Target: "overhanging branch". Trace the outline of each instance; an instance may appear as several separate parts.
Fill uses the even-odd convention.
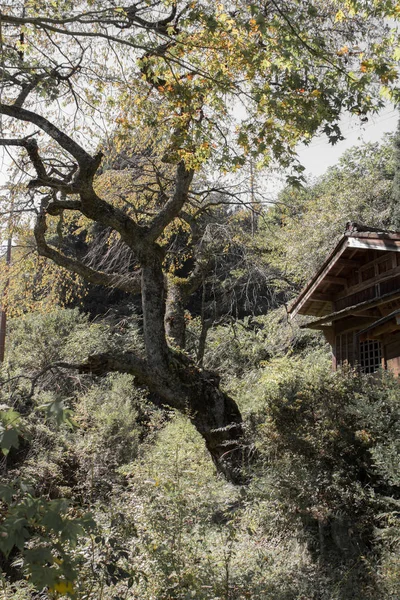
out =
[[[93,164],[96,160],[89,154],[76,142],[47,119],[41,115],[18,106],[0,103],[0,114],[2,114],[16,119],[34,124],[56,141],[59,145],[76,159],[79,164],[86,167]]]
[[[140,293],[141,288],[139,272],[134,275],[109,274],[104,272],[95,270],[81,262],[65,255],[47,244],[45,237],[47,226],[45,213],[43,211],[37,218],[34,230],[35,237],[38,251],[41,256],[48,258],[60,266],[71,272],[79,275],[92,284],[99,285],[114,289],[118,289],[127,293],[134,294]]]

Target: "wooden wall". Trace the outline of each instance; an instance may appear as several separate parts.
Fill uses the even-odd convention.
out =
[[[398,334],[389,336],[384,340],[384,354],[388,370],[391,370],[395,375],[400,376],[400,331]]]

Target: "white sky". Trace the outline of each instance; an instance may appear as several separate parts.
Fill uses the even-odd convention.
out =
[[[349,116],[344,117],[341,122],[342,126],[342,130],[345,140],[333,146],[328,143],[326,136],[313,139],[309,146],[299,148],[299,155],[301,163],[306,167],[306,175],[310,176],[318,176],[324,173],[328,167],[332,166],[337,163],[341,155],[350,147],[366,142],[375,142],[381,140],[384,134],[388,132],[395,132],[400,114],[393,106],[388,106],[375,116],[370,116],[368,122],[361,126],[358,118]]]
[[[327,137],[323,135],[314,138],[309,146],[301,145],[297,149],[300,162],[306,169],[304,175],[308,180],[321,175],[330,167],[335,165],[347,149],[368,142],[377,142],[381,141],[385,133],[390,133],[396,131],[398,122],[400,118],[400,112],[391,105],[384,108],[376,116],[369,116],[368,122],[361,124],[358,118],[347,114],[341,119],[341,129],[345,139],[333,146],[327,141]],[[260,176],[259,182],[262,189],[262,195],[266,204],[277,199],[278,194],[286,185],[285,172],[280,173],[271,173]]]

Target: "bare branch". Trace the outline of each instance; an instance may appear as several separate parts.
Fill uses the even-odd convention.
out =
[[[108,33],[102,33],[98,31],[91,31],[63,29],[62,27],[50,23],[54,22],[63,25],[67,23],[68,19],[57,20],[36,18],[31,17],[25,18],[16,17],[12,15],[6,15],[0,12],[0,20],[4,23],[8,23],[14,25],[24,25],[29,24],[39,28],[40,29],[50,31],[71,37],[77,38],[81,37],[86,38],[103,39],[133,48],[146,51],[149,49],[148,45],[138,44],[129,39],[122,38]],[[91,22],[98,25],[98,20]],[[108,24],[118,25],[118,22]],[[89,21],[84,24],[91,24]]]
[[[79,211],[82,207],[82,203],[76,199],[76,201],[72,200],[61,199],[61,200],[57,199],[47,205],[47,213],[53,216],[57,216],[61,214],[65,210],[75,210]]]
[[[36,113],[18,106],[0,103],[0,113],[13,118],[34,124],[56,141],[60,146],[75,158],[80,165],[88,166],[96,164],[96,158],[87,153],[79,144],[44,117]],[[22,145],[20,144],[11,144],[14,145]]]
[[[138,378],[138,383],[149,385],[154,384],[154,373],[150,368],[146,360],[130,352],[118,354],[105,353],[93,355],[89,356],[85,362],[79,365],[74,365],[71,367],[79,369],[79,373],[87,373],[95,375],[104,375],[109,372],[128,373],[134,375]]]
[[[45,166],[39,154],[37,141],[29,137],[19,139],[0,139],[0,146],[16,146],[25,148],[39,178],[31,180],[28,184],[28,188],[35,188],[45,186],[54,189],[62,191],[66,194],[76,194],[78,190],[77,186],[69,183],[70,175],[68,173],[64,179],[58,179],[48,176]],[[74,172],[76,168],[71,171]]]
[[[47,228],[46,217],[43,211],[37,216],[34,232],[38,251],[40,255],[50,259],[60,266],[65,268],[71,272],[78,274],[91,283],[115,289],[119,289],[127,293],[136,294],[140,293],[140,273],[130,274],[110,274],[95,270],[81,262],[72,258],[66,256],[47,244],[45,236]]]

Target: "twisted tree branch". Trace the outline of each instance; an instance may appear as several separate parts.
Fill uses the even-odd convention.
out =
[[[46,217],[44,211],[41,211],[37,218],[34,230],[34,233],[38,251],[41,256],[48,258],[69,271],[79,275],[91,283],[123,291],[132,294],[137,294],[141,292],[140,272],[130,275],[122,274],[110,274],[93,269],[82,262],[66,256],[47,244],[45,237],[47,226]]]

